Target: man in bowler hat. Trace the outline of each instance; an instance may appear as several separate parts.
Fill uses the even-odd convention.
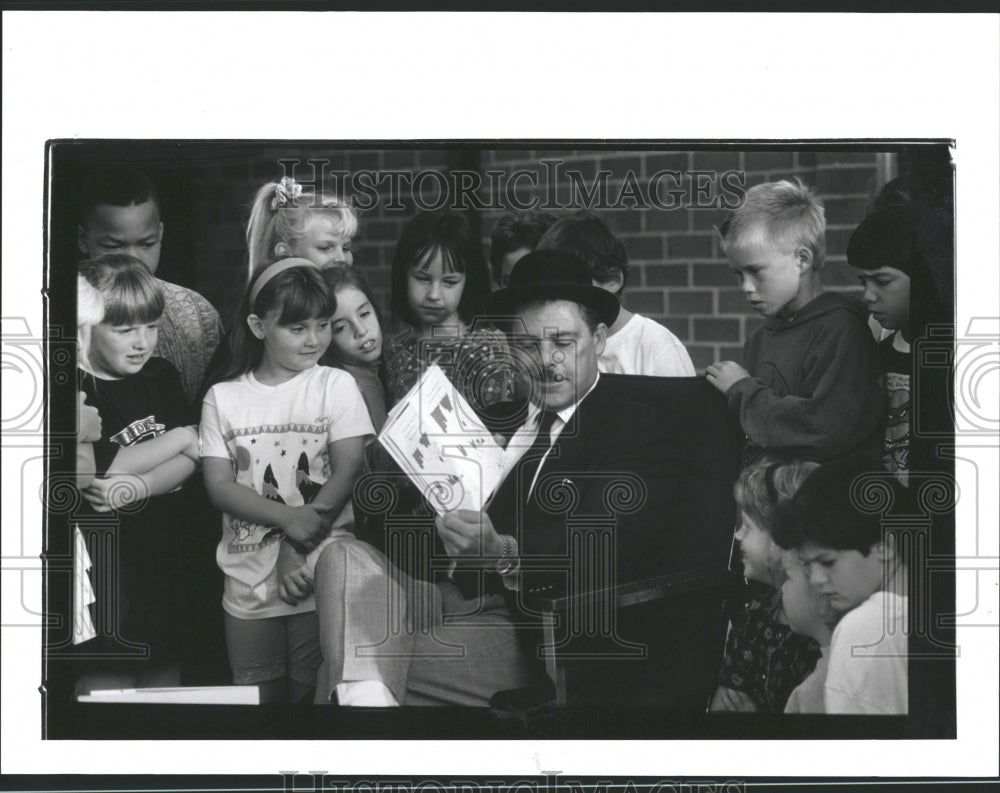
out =
[[[593,285],[587,265],[572,253],[535,250],[516,263],[507,287],[492,294],[491,314],[513,318],[512,345],[528,399],[493,407],[483,420],[505,444],[512,464],[485,511],[457,510],[437,519],[437,530],[455,567],[447,579],[433,584],[400,579],[399,573],[388,569],[386,576],[421,629],[405,640],[399,635],[381,641],[379,658],[362,664],[350,637],[352,621],[372,637],[384,635],[381,627],[360,622],[353,600],[368,599],[368,619],[378,617],[370,600],[384,589],[355,579],[363,576],[378,552],[332,543],[317,566],[317,600],[326,668],[318,689],[318,699],[325,702],[331,690],[354,678],[381,680],[399,704],[486,705],[498,690],[522,688],[545,678],[537,653],[541,632],[525,626],[532,622],[524,597],[543,586],[566,592],[605,587],[694,565],[697,551],[682,538],[698,531],[666,531],[676,497],[678,464],[673,460],[671,434],[662,428],[677,424],[652,415],[652,408],[626,398],[598,370],[597,361],[620,306],[614,295]],[[348,601],[343,610],[330,604],[337,598]],[[448,646],[461,646],[461,653],[448,653]]]
[[[492,294],[491,313],[514,317],[511,344],[528,398],[527,403],[502,406],[484,417],[488,424],[507,423],[500,431],[508,439],[508,450],[518,459],[485,512],[457,511],[438,519],[438,530],[449,555],[497,572],[508,590],[516,591],[549,583],[565,592],[573,574],[585,575],[585,570],[571,570],[583,560],[570,558],[568,514],[614,517],[613,541],[608,550],[615,558],[613,579],[602,583],[609,585],[664,572],[671,551],[661,530],[663,511],[671,502],[673,477],[669,455],[656,428],[664,422],[651,416],[649,407],[629,401],[599,374],[597,360],[620,307],[613,295],[593,285],[587,265],[572,253],[548,250],[531,252],[516,264],[507,287]],[[608,501],[613,492],[623,499],[621,514],[615,514]],[[568,498],[573,500],[572,511],[558,508]],[[524,419],[515,429],[511,416]],[[609,559],[594,560],[603,568]]]

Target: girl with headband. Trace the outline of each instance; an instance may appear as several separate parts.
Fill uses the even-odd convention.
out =
[[[352,523],[351,495],[362,468],[364,446],[374,431],[362,395],[349,372],[318,365],[331,340],[331,318],[336,308],[334,297],[316,265],[307,259],[285,258],[265,267],[252,279],[228,342],[228,362],[213,379],[202,408],[201,441],[205,484],[212,504],[223,513],[223,530],[216,557],[226,577],[223,601],[227,647],[235,684],[258,684],[262,702],[311,699],[321,658],[312,582],[305,556],[316,557],[323,542],[333,542],[348,535],[341,527]]]

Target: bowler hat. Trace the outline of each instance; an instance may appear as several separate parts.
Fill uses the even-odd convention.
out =
[[[556,250],[537,250],[528,253],[517,261],[510,275],[508,286],[493,293],[490,297],[489,304],[491,313],[507,315],[513,315],[520,306],[533,301],[563,300],[577,303],[591,309],[605,325],[611,326],[617,318],[620,307],[617,297],[604,289],[594,286],[588,265],[573,253]]]

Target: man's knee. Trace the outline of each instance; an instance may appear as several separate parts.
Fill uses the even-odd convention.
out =
[[[381,553],[369,544],[348,534],[326,545],[321,552],[315,567],[315,578],[318,583],[322,579],[337,581],[342,581],[347,570],[363,570],[373,573],[383,573],[386,568],[385,560]]]

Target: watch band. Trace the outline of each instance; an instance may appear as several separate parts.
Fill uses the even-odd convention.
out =
[[[498,574],[502,576],[508,576],[518,571],[519,567],[518,545],[516,540],[513,536],[507,535],[500,535],[502,545],[501,554],[495,565],[495,569]]]

